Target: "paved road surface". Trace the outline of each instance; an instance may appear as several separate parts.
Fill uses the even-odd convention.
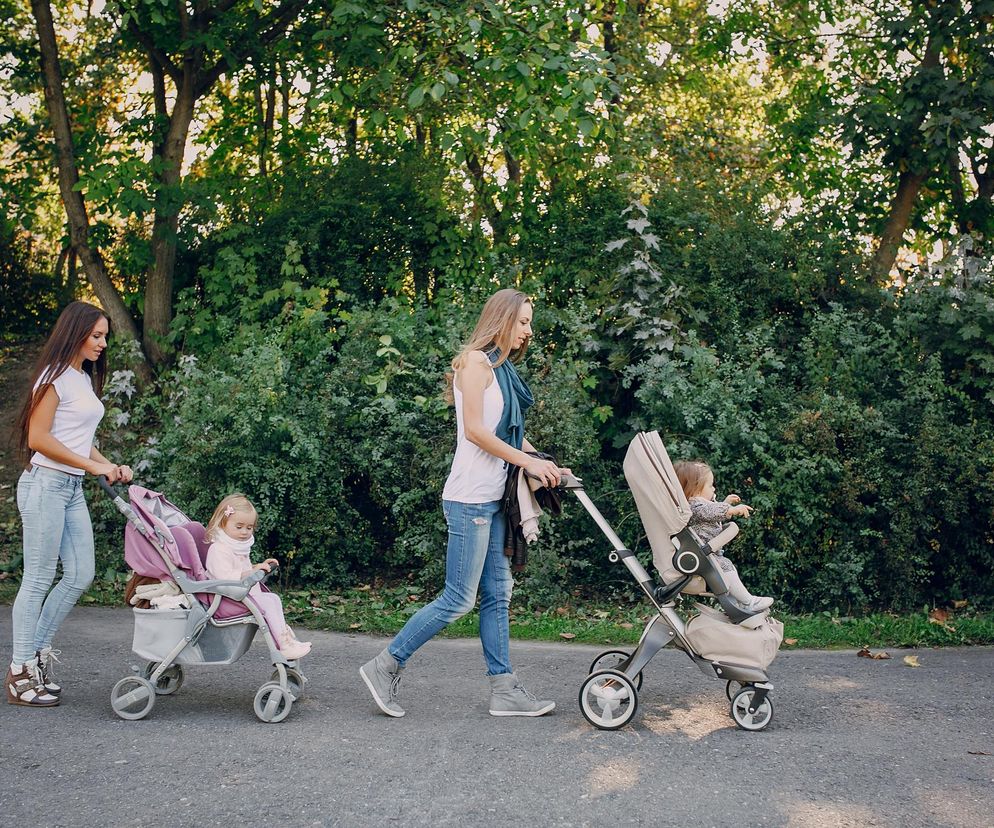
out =
[[[559,702],[555,714],[539,719],[497,719],[487,715],[487,683],[477,640],[433,640],[409,663],[402,686],[403,720],[376,713],[356,670],[385,644],[384,639],[314,632],[315,653],[307,659],[308,693],[282,725],[262,725],[251,712],[254,693],[270,672],[258,643],[233,667],[190,669],[178,695],[159,699],[148,720],[123,722],[109,709],[109,689],[137,660],[130,652],[131,618],[128,610],[76,608],[60,636],[66,702],[55,710],[25,710],[0,703],[0,810],[7,824],[23,826],[386,825],[409,826],[851,826],[991,826],[994,819],[994,648],[917,651],[921,668],[909,668],[896,650],[891,661],[871,661],[847,652],[784,652],[774,663],[776,718],[767,731],[749,734],[734,727],[720,683],[705,678],[682,653],[663,651],[647,668],[637,723],[617,732],[596,731],[585,722],[575,702],[579,684],[599,647],[511,642],[516,669],[530,688]],[[0,641],[10,641],[10,610],[0,607]]]

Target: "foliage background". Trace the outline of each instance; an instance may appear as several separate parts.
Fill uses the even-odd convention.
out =
[[[796,611],[904,609],[964,599],[981,606],[994,601],[994,275],[990,262],[990,127],[994,102],[989,36],[978,29],[988,4],[856,6],[848,3],[594,4],[566,9],[555,3],[287,3],[293,15],[278,38],[261,36],[274,2],[220,4],[206,46],[182,39],[179,10],[150,1],[85,4],[53,3],[90,235],[131,318],[142,325],[159,252],[174,249],[166,332],[144,331],[145,352],[119,336],[100,440],[106,454],[131,461],[141,480],[202,520],[226,492],[244,490],[260,508],[259,547],[284,560],[287,584],[343,587],[376,580],[434,589],[443,578],[444,534],[439,498],[454,444],[454,416],[441,397],[449,361],[491,291],[514,284],[535,297],[536,336],[522,369],[539,401],[527,422],[530,440],[575,470],[622,538],[649,559],[641,527],[620,471],[624,448],[638,429],[659,429],[673,457],[703,457],[714,469],[720,495],[734,490],[756,509],[730,554],[756,594],[772,594]],[[0,329],[6,342],[41,336],[70,296],[93,297],[60,198],[30,13],[0,0],[12,23],[0,37],[0,147],[9,164],[0,173]],[[633,593],[630,579],[606,562],[607,543],[577,502],[547,522],[518,588],[519,601],[538,609],[589,596],[614,600]],[[200,47],[223,56],[220,72],[195,101],[179,176],[165,176],[162,136],[179,115],[168,61]],[[93,491],[100,573],[121,571],[119,515]],[[902,193],[913,197],[891,263],[880,266]],[[18,552],[13,519],[1,522],[0,561],[13,570]],[[154,91],[157,60],[167,95]]]

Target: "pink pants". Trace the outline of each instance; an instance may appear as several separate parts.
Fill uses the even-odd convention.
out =
[[[287,627],[280,597],[272,592],[264,592],[259,584],[252,587],[246,600],[252,602],[261,612],[278,647],[279,647],[283,632]]]

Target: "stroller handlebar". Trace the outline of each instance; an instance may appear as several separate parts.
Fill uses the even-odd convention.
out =
[[[116,491],[110,483],[105,475],[99,475],[96,480],[100,486],[112,500],[122,496]]]

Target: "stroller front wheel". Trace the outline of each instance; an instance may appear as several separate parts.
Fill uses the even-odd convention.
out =
[[[287,677],[287,685],[294,701],[298,701],[304,694],[304,684],[306,681],[302,673],[292,668],[285,668]],[[271,674],[270,683],[281,684],[281,678],[279,668]]]
[[[736,693],[731,703],[731,714],[738,727],[748,731],[759,731],[765,728],[773,718],[774,709],[772,700],[767,696],[753,712],[749,711],[756,689],[750,686],[746,686]]]
[[[139,720],[148,715],[154,705],[156,695],[154,686],[147,679],[137,676],[128,676],[118,681],[111,690],[111,702],[113,710],[120,718],[128,720]]]
[[[580,688],[579,701],[581,711],[588,722],[599,729],[606,730],[616,730],[628,724],[636,714],[638,707],[638,697],[635,683],[625,674],[616,670],[601,670],[588,676]]]
[[[254,712],[261,721],[268,723],[278,723],[286,719],[290,712],[293,702],[293,697],[289,690],[284,690],[278,683],[268,682],[260,687],[254,699]]]

